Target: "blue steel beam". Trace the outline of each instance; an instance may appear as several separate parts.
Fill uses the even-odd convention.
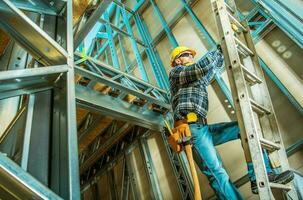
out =
[[[245,16],[240,13],[239,12],[241,21],[245,21],[244,20],[248,21],[248,24],[251,28],[253,41],[256,43],[267,33],[273,29],[275,25],[273,22],[272,18],[266,13],[261,9],[260,9],[259,5],[255,5],[257,6],[254,8]],[[257,18],[259,19],[263,21],[255,21],[256,18]],[[259,15],[263,17],[261,17],[257,16]],[[263,18],[266,20],[262,20]]]
[[[162,14],[158,7],[154,1],[155,0],[150,0],[150,2],[156,14],[159,18],[162,25],[165,31],[170,42],[174,48],[178,46],[178,42],[177,41],[173,35],[173,34],[165,19]]]
[[[136,41],[130,24],[129,21],[126,11],[124,8],[122,8],[121,13],[122,13],[123,21],[126,27],[127,31],[131,36],[131,44],[134,51],[135,56],[141,76],[142,79],[148,82],[148,79],[147,74],[144,67],[143,62],[141,58],[140,52]]]
[[[96,36],[96,38],[101,39],[108,39],[108,33],[102,32],[98,32]],[[81,49],[80,50],[81,52]]]
[[[148,48],[145,49],[146,51],[147,56],[153,71],[153,73],[156,79],[157,83],[161,88],[166,89],[168,90],[169,88],[168,77],[162,62],[155,54],[157,54],[157,53],[151,44],[152,39],[148,31],[147,30],[146,26],[144,26],[143,21],[138,14],[136,14],[134,19],[140,35],[143,40],[147,45],[148,43]]]
[[[267,10],[276,24],[294,41],[302,48],[303,48],[303,27],[302,23],[303,21],[303,17],[302,6],[294,1],[284,0],[251,0],[255,3],[260,4],[263,8]]]
[[[109,43],[110,50],[112,59],[113,66],[117,69],[120,69],[120,67],[117,53],[115,45],[115,42],[113,36],[113,32],[109,23],[106,23],[105,25],[108,39]],[[110,21],[109,16],[109,15],[106,10],[106,12],[104,13],[104,17],[108,22]]]
[[[191,8],[185,0],[181,0],[182,3],[187,12],[191,17],[192,19],[201,31],[206,38],[209,44],[213,47],[215,47],[217,44],[216,43],[209,33],[200,21],[196,15],[192,10]]]
[[[141,7],[144,3],[145,0],[140,0],[135,6],[133,10],[135,12],[137,12]],[[103,46],[101,50],[99,50],[97,54],[100,55],[102,54],[105,49],[106,49],[109,44],[107,40]],[[123,25],[119,26],[119,29],[124,29],[122,28],[126,25],[125,24],[121,24]],[[132,16],[134,15],[130,14],[129,13],[128,18],[130,21],[131,17],[134,17]],[[114,38],[116,37],[118,33],[114,33],[113,39]],[[91,42],[90,46],[94,45]],[[112,10],[109,11],[111,17],[111,13],[110,11]],[[96,33],[97,32],[93,33],[96,34]],[[114,5],[115,7],[115,4]]]
[[[79,44],[80,44],[94,27],[99,18],[101,17],[111,3],[111,1],[109,0],[104,0],[100,1],[98,6],[97,7],[90,16],[85,23],[85,24],[76,34],[75,32],[74,41],[74,49],[78,48]]]
[[[107,20],[101,19],[99,19],[100,22],[104,24],[109,24],[109,26],[114,30],[112,31],[116,31],[113,36],[113,40],[115,40],[115,38],[118,34],[119,33],[130,38],[132,38],[131,34],[130,34],[127,32],[123,30],[111,23]],[[98,51],[96,55],[95,54],[94,58],[98,58],[105,50],[108,46],[109,45],[109,41],[106,41],[103,45]],[[147,45],[139,39],[138,39],[134,37],[133,37],[136,43],[140,44],[141,46],[146,47]]]
[[[127,67],[129,62],[128,56],[126,55],[124,46],[122,40],[122,38],[120,34],[117,34],[119,46],[121,53],[123,62],[125,67]],[[115,21],[114,23],[117,28],[120,24],[120,20],[121,8],[119,7],[117,7],[115,15]]]
[[[163,84],[167,86],[167,89],[169,89],[169,85],[168,76],[164,66],[158,53],[156,49],[152,44],[152,38],[148,31],[148,30],[147,26],[144,20],[142,18],[142,26],[148,41],[148,44],[151,44],[151,49],[153,53],[153,54],[155,57],[155,59],[159,66],[159,69],[163,78],[164,83]]]
[[[87,48],[91,51],[88,51],[87,54],[88,56],[92,56],[91,55],[93,49],[95,36],[96,36],[98,32],[101,32],[104,27],[104,25],[98,22],[94,25],[94,26],[90,33],[85,37],[84,42],[86,44],[85,47],[89,47]],[[115,4],[113,3],[111,3],[106,10],[107,13],[108,11],[109,16],[111,16],[115,9]],[[102,14],[101,19],[103,16]]]
[[[118,41],[122,57],[124,65],[124,66],[128,66],[129,60],[127,56],[126,55],[124,46],[122,42],[122,36],[121,38],[120,34],[118,34]]]

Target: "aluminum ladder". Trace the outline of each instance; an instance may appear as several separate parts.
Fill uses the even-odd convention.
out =
[[[228,0],[227,4],[224,0],[212,0],[212,7],[214,11],[220,39],[225,60],[225,65],[229,80],[238,121],[240,128],[242,144],[245,153],[246,161],[252,161],[256,177],[259,194],[259,198],[263,200],[275,199],[272,190],[273,188],[281,190],[288,199],[298,199],[297,195],[292,183],[286,185],[269,182],[262,154],[263,148],[268,150],[271,163],[274,168],[281,167],[282,171],[288,170],[289,166],[285,149],[281,137],[277,121],[262,69],[260,66],[258,58],[247,22],[240,22],[237,13],[237,8],[233,0]]]

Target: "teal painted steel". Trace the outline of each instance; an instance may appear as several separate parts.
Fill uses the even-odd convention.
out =
[[[137,61],[139,72],[140,70],[141,78],[144,80],[148,82],[149,80],[145,69],[144,66],[139,49],[133,33],[132,28],[129,22],[128,15],[127,17],[126,11],[123,7],[121,10],[121,11],[124,23],[126,27],[127,31],[131,36],[131,44],[134,51],[136,61]]]
[[[117,53],[115,45],[115,42],[113,36],[113,32],[109,23],[110,19],[109,20],[109,15],[106,10],[103,16],[104,16],[105,20],[107,20],[107,23],[105,25],[108,39],[109,43],[109,44],[111,55],[113,66],[114,67],[117,69],[120,69],[120,66]]]
[[[138,29],[140,35],[144,42],[144,43],[148,44],[148,48],[146,48],[146,53],[151,66],[158,85],[162,88],[168,90],[169,90],[169,88],[168,77],[162,62],[160,58],[156,55],[157,53],[153,46],[152,47],[151,40],[152,40],[150,35],[148,31],[147,32],[147,28],[143,21],[137,13],[135,16],[135,23]]]
[[[186,1],[187,0],[181,0],[183,4],[183,5],[187,12],[191,17],[194,22],[198,27],[206,38],[209,44],[213,47],[217,45],[216,43],[209,33],[200,21],[196,15],[192,10],[191,8]]]
[[[275,23],[294,41],[302,48],[303,48],[303,11],[302,4],[296,3],[295,1],[283,0],[253,0],[254,2],[259,4],[266,9],[271,16]]]
[[[173,34],[168,25],[166,21],[158,7],[154,1],[155,0],[150,0],[150,2],[156,14],[160,20],[161,23],[163,27],[164,28],[168,38],[170,42],[174,48],[178,46],[178,43],[176,39],[173,35]]]

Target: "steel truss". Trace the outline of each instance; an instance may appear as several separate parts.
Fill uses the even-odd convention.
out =
[[[29,69],[5,71],[0,72],[0,79],[1,85],[0,90],[2,102],[10,102],[13,96],[19,99],[20,107],[14,119],[1,137],[1,154],[0,175],[6,177],[0,179],[0,184],[6,188],[6,192],[1,191],[1,195],[11,195],[15,197],[26,198],[26,196],[48,199],[80,199],[78,167],[77,139],[75,117],[76,117],[75,106],[74,73],[72,15],[72,1],[54,1],[50,5],[40,1],[35,1],[37,7],[33,7],[30,2],[16,3],[15,1],[1,0],[0,5],[1,9],[0,14],[1,18],[0,25],[11,37],[31,55],[23,54],[18,60],[26,58],[24,64]],[[45,11],[40,14],[24,13],[19,8],[36,12]],[[56,25],[60,26],[60,30],[56,31]],[[15,58],[14,54],[11,58]]]
[[[140,26],[145,26],[143,20],[141,23],[136,19],[141,16],[139,14],[135,14],[135,22],[139,30],[140,35],[144,44],[139,45],[149,44],[151,48],[155,49],[155,47],[159,42],[165,32],[171,42],[172,46],[176,46],[177,44],[176,40],[170,31],[170,27],[174,25],[177,20],[182,16],[185,11],[190,15],[199,29],[207,39],[210,44],[210,47],[215,47],[216,44],[205,28],[197,18],[191,9],[191,4],[187,3],[186,1],[182,1],[184,6],[178,11],[175,17],[168,23],[164,20],[163,15],[161,18],[161,13],[157,6],[153,1],[148,1],[153,7],[155,11],[158,15],[163,26],[163,30],[153,39],[149,37],[147,31],[140,31]],[[265,36],[269,32],[264,31],[270,28],[270,31],[274,26],[272,19],[259,7],[255,7],[247,16],[243,16],[243,19],[247,19],[249,22],[249,24],[254,31],[253,35],[256,43],[260,39]],[[177,157],[173,154],[169,153],[171,162],[175,170],[174,172],[178,180],[179,188],[184,198],[190,198],[190,196],[192,191],[189,186],[191,185],[190,177],[186,172],[186,163],[181,159]],[[116,30],[111,36],[118,39],[114,44],[121,43],[121,37],[119,40],[119,36],[122,35],[129,37],[129,34],[122,31],[124,24],[119,25],[117,22],[119,17],[119,11],[116,11],[116,16],[114,25],[107,21],[101,20],[104,24],[109,23],[112,29]],[[218,74],[216,77],[216,82],[219,86],[225,97],[223,100],[227,99],[230,104],[224,103],[229,114],[230,108],[229,110],[230,105],[233,106],[233,103],[230,92],[221,77]],[[89,55],[95,55],[96,58],[105,53],[106,54],[105,49],[114,43],[110,42],[108,38],[102,38],[107,40],[102,46],[98,45],[96,41],[90,45],[95,47],[95,51],[90,51],[88,52],[93,53]],[[153,57],[151,55],[148,60],[154,59],[158,59],[158,63],[162,63],[157,57],[157,53],[154,49]],[[125,57],[122,53],[124,63],[129,63]],[[129,17],[129,21],[134,13],[130,12]],[[140,39],[136,39],[137,43],[141,43]],[[110,59],[114,60],[114,56],[112,54]],[[99,32],[100,37],[106,34],[100,34],[102,32]],[[146,37],[149,40],[144,40],[144,34]],[[140,0],[139,6],[142,6],[142,2]],[[144,56],[144,50],[140,54]],[[107,61],[110,62],[108,55],[107,56]],[[168,146],[167,151],[169,152],[170,148]],[[245,176],[241,180],[245,180]],[[153,68],[154,71],[158,70]],[[120,27],[120,30],[116,29]],[[180,174],[184,174],[181,177]],[[182,167],[184,168],[180,167],[180,163]],[[102,28],[98,29],[101,30]],[[125,71],[129,72],[128,70]]]
[[[192,3],[182,0],[183,6],[170,22],[166,22],[155,2],[140,0],[132,10],[118,1],[99,0],[86,9],[78,22],[72,27],[71,1],[55,1],[51,4],[34,0],[35,7],[28,3],[17,1],[0,0],[0,26],[16,40],[29,54],[16,59],[18,54],[14,53],[10,58],[23,61],[25,66],[38,67],[10,72],[0,72],[0,100],[8,101],[15,97],[20,98],[20,105],[16,105],[18,111],[14,119],[0,140],[0,151],[7,153],[7,158],[0,156],[0,164],[2,172],[6,170],[10,159],[15,161],[20,167],[14,165],[13,173],[22,173],[26,176],[21,187],[31,194],[28,189],[38,191],[38,196],[43,194],[58,195],[65,199],[79,199],[78,160],[76,125],[75,120],[76,116],[74,98],[78,104],[77,116],[79,139],[79,151],[81,182],[81,193],[90,187],[94,188],[98,199],[96,184],[100,176],[106,173],[113,178],[113,168],[119,160],[123,159],[123,186],[119,195],[113,179],[108,178],[112,198],[121,197],[126,200],[130,195],[135,199],[139,198],[138,189],[129,155],[135,147],[139,147],[144,161],[149,182],[152,188],[151,195],[156,199],[162,198],[146,139],[150,130],[160,131],[175,175],[182,199],[193,199],[193,190],[191,180],[184,157],[174,154],[168,146],[162,127],[163,114],[170,111],[169,98],[166,92],[169,86],[166,71],[155,48],[165,33],[174,47],[178,44],[170,29],[185,12],[189,14],[201,32],[207,39],[211,49],[217,45],[191,9]],[[256,42],[266,34],[265,28],[274,26],[272,18],[257,5],[247,16],[243,16],[254,31],[253,35]],[[151,5],[159,17],[163,28],[153,39],[149,33],[146,25],[140,14],[145,7]],[[230,92],[221,77],[217,75],[215,80],[223,94],[223,101],[227,98],[226,109],[233,105]],[[146,56],[159,88],[149,84],[144,60]],[[36,24],[19,9],[39,13],[40,23]],[[132,61],[125,49],[125,40],[129,40],[134,54]],[[30,174],[49,188],[43,188],[27,175]],[[140,80],[132,75],[138,67]],[[291,95],[287,95],[292,103],[298,105]],[[136,28],[140,37],[136,36],[131,28]],[[39,152],[32,150],[38,146],[42,146]],[[9,181],[13,178],[7,175],[3,180]],[[34,185],[26,185],[26,181],[34,181]],[[55,20],[60,28],[55,32]],[[32,57],[40,63],[31,62]],[[88,36],[90,31],[94,32],[92,37]],[[40,67],[42,64],[50,67]],[[289,92],[284,88],[284,93]],[[297,144],[302,147],[302,142]],[[267,65],[261,65],[264,69]],[[63,20],[66,15],[67,21]],[[299,104],[298,109],[302,109]],[[107,142],[103,142],[106,137]]]

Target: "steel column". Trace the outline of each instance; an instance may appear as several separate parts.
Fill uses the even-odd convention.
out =
[[[174,48],[178,46],[178,43],[169,27],[166,21],[158,7],[154,1],[155,0],[149,0],[156,14],[159,18],[162,25],[165,31],[170,42]]]
[[[147,142],[146,138],[142,137],[140,140],[140,151],[144,161],[145,167],[146,172],[149,180],[149,182],[152,188],[152,192],[151,196],[154,198],[152,199],[161,200],[163,199],[156,173],[156,172],[151,156]]]
[[[67,3],[67,54],[68,52],[67,62],[69,70],[68,70],[66,78],[66,91],[67,93],[65,102],[67,105],[66,107],[67,111],[66,115],[67,119],[67,147],[68,169],[68,174],[69,178],[68,182],[69,184],[68,188],[69,192],[69,199],[74,200],[80,199],[80,192],[79,173],[78,150],[77,130],[76,123],[76,101],[75,94],[74,71],[74,52],[73,21],[73,0],[68,0]],[[88,30],[84,30],[85,32],[91,29],[87,28]]]
[[[25,128],[23,146],[21,164],[21,168],[27,171],[28,162],[29,154],[30,141],[31,135],[32,124],[34,105],[35,99],[35,95],[29,95],[29,100],[27,108],[27,112]]]
[[[181,0],[182,3],[187,12],[191,17],[194,22],[198,27],[201,32],[202,32],[203,36],[205,36],[208,42],[211,46],[211,47],[215,47],[216,45],[216,43],[209,33],[200,21],[194,12],[193,12],[191,8],[186,1],[187,0]]]
[[[127,31],[131,36],[131,41],[132,47],[134,51],[135,56],[138,66],[141,76],[143,80],[148,82],[148,80],[149,80],[142,61],[140,52],[136,42],[135,39],[131,26],[129,22],[128,16],[127,16],[125,8],[122,8],[121,12],[122,14],[123,20],[126,27]]]
[[[115,42],[113,36],[113,32],[109,23],[110,20],[109,15],[106,10],[106,12],[104,14],[105,21],[106,19],[107,21],[105,25],[107,34],[107,39],[108,37],[109,44],[112,60],[113,66],[118,69],[120,68],[120,66],[117,53],[115,45]]]
[[[164,89],[169,89],[168,77],[162,62],[160,58],[155,56],[157,55],[157,53],[155,49],[152,45],[152,40],[150,35],[143,21],[138,14],[136,14],[134,19],[140,35],[144,42],[144,43],[148,45],[148,48],[146,48],[146,53],[151,66],[152,66],[153,73],[159,86]]]

